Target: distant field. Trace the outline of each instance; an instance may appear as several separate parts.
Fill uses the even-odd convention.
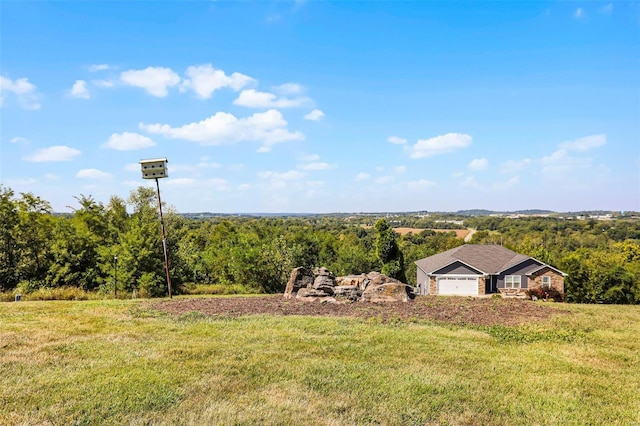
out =
[[[379,315],[374,309],[367,318],[294,315],[247,315],[231,311],[212,317],[197,311],[174,315],[152,308],[157,301],[105,300],[97,301],[0,303],[0,425],[64,424],[137,425],[209,424],[222,425],[381,425],[632,425],[640,423],[640,306],[538,304],[539,309],[552,309],[551,316],[537,316],[537,321],[517,327],[508,325],[475,325],[459,319],[469,315],[457,315],[452,323],[447,316],[438,321]],[[490,299],[478,304],[467,298],[451,298],[443,302],[460,305],[453,311],[466,312],[493,302],[498,313],[504,301]],[[427,297],[415,301],[434,308],[440,301]],[[162,305],[185,302],[177,298]],[[554,315],[556,307],[568,313]]]
[[[469,234],[470,230],[468,229],[429,229],[437,232],[455,232],[457,238],[463,239]],[[396,227],[398,228],[393,228],[395,232],[401,235],[405,235],[409,233],[418,234],[423,231],[428,229],[421,228]],[[362,225],[363,228],[369,229],[373,227],[369,225]]]
[[[471,232],[467,229],[432,229],[433,231],[438,232],[455,232],[457,238],[463,239]],[[403,235],[410,233],[418,234],[426,229],[418,228],[411,228],[399,227],[394,229],[398,234]]]

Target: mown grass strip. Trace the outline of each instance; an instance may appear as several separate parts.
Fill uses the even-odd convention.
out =
[[[421,424],[635,424],[640,420],[637,396],[640,392],[640,308],[631,306],[566,306],[572,313],[518,328],[502,326],[484,327],[421,322],[374,323],[358,318],[279,317],[267,315],[221,318],[192,313],[175,317],[149,308],[144,301],[88,301],[84,302],[32,302],[0,304],[0,424],[319,424],[388,424],[392,425]]]

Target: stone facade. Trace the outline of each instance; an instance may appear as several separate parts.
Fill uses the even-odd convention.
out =
[[[564,284],[564,276],[553,269],[548,267],[546,267],[530,275],[528,282],[528,288],[533,289],[542,287],[542,276],[551,276],[551,287],[555,289],[559,292],[564,295],[565,291]]]
[[[432,295],[436,295],[437,293],[437,288],[436,277],[432,276],[430,277],[429,278],[429,294]]]
[[[485,295],[485,278],[483,277],[479,277],[478,280],[478,295]]]

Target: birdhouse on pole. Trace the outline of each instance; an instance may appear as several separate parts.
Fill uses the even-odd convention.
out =
[[[166,158],[160,158],[154,159],[142,160],[139,162],[141,166],[142,178],[145,179],[153,179],[164,178],[168,177],[168,169],[167,165],[168,161]]]

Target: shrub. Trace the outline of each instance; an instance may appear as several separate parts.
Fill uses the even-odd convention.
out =
[[[529,298],[533,300],[534,297],[540,300],[552,300],[558,302],[563,302],[564,298],[563,294],[556,289],[552,287],[552,288],[545,289],[538,287],[540,288],[535,288],[527,290],[526,293]]]

